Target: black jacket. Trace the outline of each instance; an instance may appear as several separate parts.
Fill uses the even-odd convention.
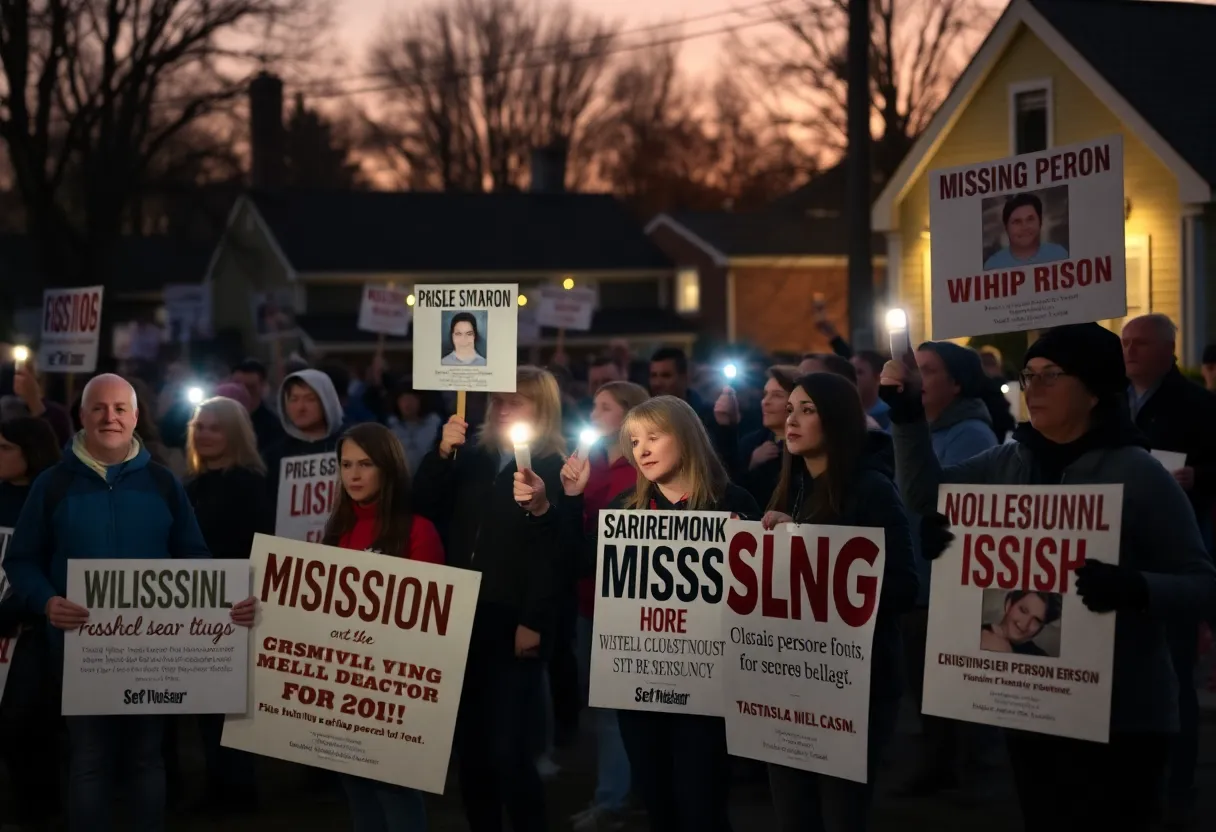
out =
[[[285,436],[279,416],[271,410],[264,403],[249,414],[255,433],[259,452],[264,453],[276,443]]]
[[[774,434],[766,428],[742,436],[739,440],[737,449],[730,472],[732,480],[750,493],[762,511],[766,508],[779,481],[782,462],[781,454],[752,468],[751,459],[754,452],[767,441],[774,441]]]
[[[1216,413],[1216,395],[1188,380],[1175,366],[1165,377],[1160,386],[1141,408],[1135,419],[1135,425],[1146,438],[1153,449],[1187,454],[1187,466],[1195,469],[1194,487],[1187,493],[1202,529],[1209,528],[1213,501],[1216,496]]]
[[[245,467],[233,467],[220,471],[207,471],[183,483],[208,549],[216,559],[236,559],[249,557],[254,535],[258,533],[274,534],[275,509],[269,497],[265,476]]]
[[[282,461],[286,459],[335,451],[343,430],[339,430],[319,440],[308,441],[284,434],[261,454],[267,468],[266,481],[267,492],[272,502],[277,505],[278,491],[282,468]]]
[[[484,607],[497,620],[525,626],[543,635],[553,633],[560,586],[560,566],[556,523],[528,515],[513,499],[513,478],[517,468],[513,461],[500,470],[499,454],[475,447],[460,448],[454,459],[443,459],[437,450],[425,456],[414,479],[415,511],[433,521],[443,537],[448,565],[480,572],[482,576],[478,604],[480,615]],[[545,483],[549,500],[556,505],[562,492],[559,474],[564,459],[558,454],[532,458],[533,469]]]

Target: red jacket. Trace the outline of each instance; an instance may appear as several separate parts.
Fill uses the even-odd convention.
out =
[[[584,531],[591,531],[594,527],[600,510],[607,507],[618,495],[635,487],[637,474],[627,457],[623,455],[609,466],[606,454],[597,451],[591,457],[592,468],[584,494]],[[577,587],[579,614],[584,617],[591,618],[594,610],[595,578],[589,577],[580,579]]]
[[[422,516],[414,515],[411,526],[411,532],[408,551],[399,554],[409,559],[442,565],[446,562],[443,547],[439,534],[433,524]],[[356,524],[340,538],[339,545],[343,548],[365,551],[374,545],[378,533],[377,504],[366,505],[354,504]],[[393,556],[399,553],[385,553]]]

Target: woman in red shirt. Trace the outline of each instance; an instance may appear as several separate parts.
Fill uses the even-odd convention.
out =
[[[364,423],[351,428],[338,441],[337,448],[342,488],[325,529],[323,544],[438,564],[444,564],[444,551],[438,532],[426,518],[413,514],[409,473],[401,444],[389,429],[377,423]],[[423,794],[416,790],[348,775],[340,775],[350,804],[353,832],[374,832],[387,829],[403,832],[425,832],[427,825]]]

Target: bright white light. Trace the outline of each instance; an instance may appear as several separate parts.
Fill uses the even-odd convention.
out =
[[[597,442],[599,438],[599,434],[595,429],[587,428],[581,431],[579,435],[579,446],[589,448]]]
[[[526,445],[531,437],[531,430],[530,426],[524,423],[516,423],[510,428],[509,437],[514,445]]]
[[[907,316],[905,311],[901,309],[895,308],[889,310],[886,314],[886,325],[888,330],[902,330],[907,328]]]
[[[406,298],[406,302],[407,306],[414,306],[416,302],[415,294],[408,294]]]
[[[15,346],[12,351],[12,354],[15,362],[19,363],[23,363],[28,360],[30,353],[29,349],[24,346]]]
[[[1001,384],[1001,390],[1002,394],[1008,394],[1010,390],[1009,384]]]
[[[186,396],[189,403],[196,405],[203,401],[205,394],[203,388],[196,386],[192,386],[187,389]]]
[[[723,373],[726,378],[732,380],[736,378],[738,374],[738,367],[733,363],[728,363],[723,368]]]

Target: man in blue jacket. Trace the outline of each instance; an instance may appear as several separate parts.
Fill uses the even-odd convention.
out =
[[[62,631],[73,630],[88,621],[88,610],[66,599],[67,559],[136,558],[206,558],[210,556],[183,487],[163,467],[155,465],[134,432],[139,410],[133,387],[118,375],[95,376],[84,388],[81,410],[82,431],[73,438],[70,454],[36,479],[13,534],[5,565],[14,593],[28,610],[45,614],[53,629],[52,644],[62,653]],[[110,802],[118,784],[119,754],[127,758],[123,781],[128,789],[128,826],[138,832],[162,832],[165,828],[165,777],[161,751],[162,718],[142,716],[80,716],[67,718],[70,748],[69,785],[69,819],[72,832],[108,832],[112,827]],[[243,603],[233,619],[251,619],[253,607]]]

